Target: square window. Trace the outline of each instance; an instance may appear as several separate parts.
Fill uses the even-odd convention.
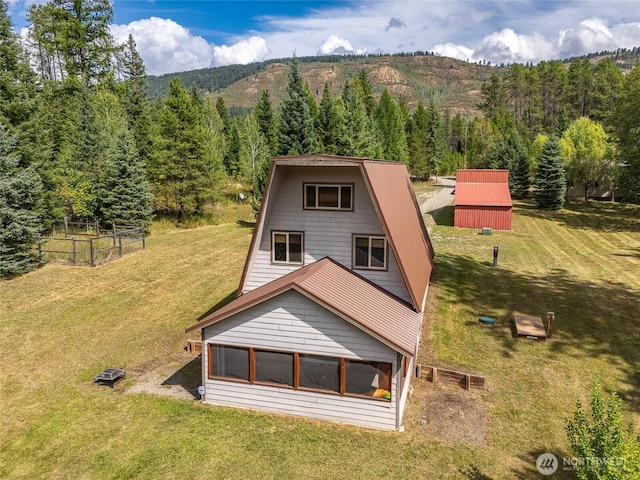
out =
[[[209,357],[210,367],[209,371],[211,376],[216,377],[234,378],[249,381],[249,349],[247,348],[217,345],[210,345]]]
[[[361,236],[354,236],[353,253],[353,268],[385,270],[386,268],[386,239],[383,237]]]
[[[340,359],[336,358],[307,355],[299,355],[299,383],[300,387],[337,392],[340,392]]]
[[[255,381],[260,382],[273,383],[293,386],[293,378],[294,358],[293,353],[254,350],[255,366]]]
[[[318,186],[318,208],[339,208],[339,188],[336,186]]]
[[[303,233],[283,232],[272,232],[272,259],[273,263],[282,263],[303,264]]]
[[[391,364],[382,362],[369,362],[350,360],[345,360],[346,366],[345,393],[349,394],[364,395],[375,397],[386,398],[391,391]]]

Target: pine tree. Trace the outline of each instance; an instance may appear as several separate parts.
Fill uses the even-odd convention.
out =
[[[374,117],[380,134],[382,150],[382,158],[392,161],[397,161],[407,163],[408,159],[408,152],[407,139],[405,131],[405,124],[398,107],[392,99],[387,89],[385,89],[374,112]]]
[[[207,116],[207,109],[203,99],[194,92],[188,93],[178,77],[171,81],[168,95],[160,105],[156,117],[158,132],[154,157],[149,169],[157,209],[176,214],[178,223],[182,223],[189,216],[202,213],[204,206],[217,198],[222,187],[223,177],[220,161],[215,155],[217,149],[212,144],[216,139],[212,138],[210,126]]]
[[[295,57],[289,68],[289,81],[285,93],[285,97],[282,102],[280,108],[279,151],[280,155],[298,155],[314,153],[316,149],[316,142],[315,129],[308,99],[298,65],[298,61]]]
[[[615,124],[615,133],[618,139],[618,157],[623,166],[619,170],[620,174],[617,182],[625,200],[634,203],[640,203],[640,103],[638,99],[640,95],[640,66],[636,66],[625,78],[614,118]]]
[[[40,158],[37,141],[37,127],[33,122],[37,108],[35,75],[31,70],[27,56],[24,52],[17,35],[14,31],[8,14],[6,1],[0,1],[0,121],[10,126],[14,131],[18,128],[21,132],[16,148],[21,157],[22,164],[27,165]]]
[[[341,122],[341,131],[339,137],[339,149],[338,154],[342,155],[359,157],[382,158],[383,156],[381,145],[376,134],[376,130],[374,120],[367,116],[365,105],[357,90],[352,82],[347,82],[344,87],[342,98],[340,103],[338,103],[338,116],[344,118],[344,122]]]
[[[561,208],[564,203],[564,198],[566,187],[564,164],[560,151],[559,139],[555,136],[551,136],[544,145],[535,180],[535,189],[534,196],[537,203],[540,208],[555,209]]]
[[[39,206],[39,196],[42,186],[40,178],[32,168],[19,168],[19,157],[13,155],[16,139],[11,137],[6,126],[0,123],[0,278],[8,278],[28,272],[37,267],[39,259],[34,247],[37,243],[37,235],[41,229],[41,223],[36,212]]]
[[[149,227],[152,216],[152,198],[150,186],[147,180],[145,166],[139,157],[133,135],[127,128],[126,120],[122,116],[116,133],[113,137],[113,143],[108,149],[104,177],[101,183],[99,200],[100,208],[100,214],[99,218],[104,225],[140,226]]]
[[[517,199],[524,199],[528,197],[529,192],[531,185],[531,181],[529,159],[529,155],[526,147],[520,136],[515,132],[513,132],[517,135],[513,147],[514,157],[512,161],[512,167],[510,173],[510,177],[512,181],[512,195]]]
[[[277,154],[278,150],[278,130],[276,114],[271,101],[269,90],[263,90],[260,98],[255,107],[255,113],[258,123],[260,129],[265,138],[266,138],[270,153],[272,156]]]
[[[319,107],[318,119],[316,123],[317,133],[321,151],[327,154],[335,155],[339,153],[339,143],[340,132],[343,127],[344,118],[340,116],[339,111],[344,111],[338,104],[340,99],[334,97],[330,92],[328,84],[325,83],[322,98]]]

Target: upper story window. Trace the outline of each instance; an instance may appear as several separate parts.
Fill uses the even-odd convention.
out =
[[[299,232],[272,232],[272,259],[273,263],[278,263],[303,264],[303,233]]]
[[[353,210],[353,185],[349,184],[312,184],[304,183],[304,209],[348,210]]]
[[[387,267],[387,243],[385,237],[381,236],[361,236],[357,235],[353,237],[353,264],[354,268],[385,270]]]

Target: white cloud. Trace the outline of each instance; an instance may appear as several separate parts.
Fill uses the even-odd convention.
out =
[[[264,38],[257,36],[253,36],[246,40],[242,40],[230,46],[223,45],[213,47],[213,58],[211,64],[213,66],[218,66],[234,64],[247,64],[253,62],[264,60],[270,52]]]
[[[554,58],[557,52],[554,44],[538,33],[534,33],[530,35],[519,34],[509,28],[505,28],[500,31],[484,37],[480,45],[475,51],[474,58],[477,60],[488,60],[494,63],[519,63],[536,62],[540,60]]]
[[[213,56],[213,46],[201,37],[192,35],[189,30],[183,27],[172,20],[153,17],[132,22],[127,25],[112,25],[111,30],[115,40],[119,43],[126,41],[128,35],[132,34],[137,45],[137,49],[144,61],[147,73],[154,75],[158,75],[166,73],[191,70],[209,67]]]
[[[558,44],[563,56],[568,56],[577,55],[587,52],[596,52],[602,50],[614,49],[617,47],[616,42],[610,29],[608,28],[606,20],[594,17],[581,21],[577,27],[561,30],[559,33]]]
[[[449,57],[455,58],[461,60],[469,60],[473,58],[474,52],[473,50],[463,45],[459,45],[455,44],[448,42],[450,43],[436,45],[430,50],[439,55]]]
[[[339,37],[335,34],[331,34],[323,39],[322,43],[317,52],[318,55],[343,54],[360,54],[364,53],[364,50],[354,50],[350,41]]]

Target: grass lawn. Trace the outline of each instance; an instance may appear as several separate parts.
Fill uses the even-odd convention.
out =
[[[414,478],[538,478],[534,459],[544,451],[567,456],[563,420],[571,413],[576,393],[587,398],[592,373],[599,372],[604,384],[619,389],[627,418],[640,428],[640,248],[640,212],[637,208],[593,202],[575,202],[558,212],[541,212],[525,201],[514,207],[513,231],[483,236],[476,231],[453,229],[451,208],[442,211],[431,231],[436,255],[420,362],[484,374],[486,391],[469,393],[416,381],[404,433],[387,433],[334,424],[203,405],[198,402],[125,391],[136,382],[136,374],[183,356],[184,329],[236,290],[251,234],[252,216],[247,206],[231,206],[222,218],[235,220],[186,230],[163,223],[154,224],[146,249],[97,268],[50,265],[0,285],[0,478],[182,478],[320,478],[327,479]],[[421,406],[420,395],[434,393],[469,398],[483,415],[484,443],[472,444],[425,434],[420,418],[443,414]],[[544,343],[513,339],[509,317],[514,310],[542,316],[554,310],[557,321],[553,340]],[[127,368],[128,378],[113,389],[93,385],[93,376],[106,367]],[[499,319],[495,327],[481,327],[476,320],[482,314]],[[492,267],[493,245],[500,246],[499,267]],[[555,478],[573,478],[561,472]]]

